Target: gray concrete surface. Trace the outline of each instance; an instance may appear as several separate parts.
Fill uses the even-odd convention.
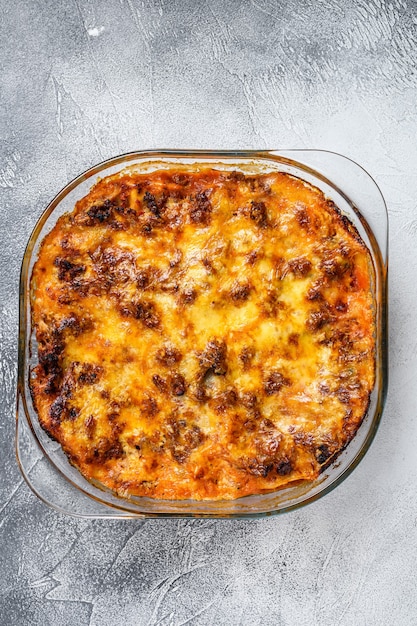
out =
[[[413,0],[227,1],[117,0],[1,1],[0,182],[0,394],[0,624],[6,626],[214,625],[412,625],[417,623],[416,565],[417,561],[417,321],[416,317],[417,227],[417,3]],[[258,521],[117,521],[73,519],[51,511],[30,492],[20,475],[14,457],[14,412],[17,359],[18,276],[25,243],[44,206],[67,181],[96,162],[124,151],[155,148],[320,148],[341,152],[359,162],[374,176],[387,200],[390,220],[390,388],[384,416],[372,448],[355,472],[331,494],[296,513]]]

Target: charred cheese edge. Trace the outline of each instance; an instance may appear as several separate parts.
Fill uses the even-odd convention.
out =
[[[31,394],[43,429],[61,444],[70,461],[83,475],[126,497],[135,495],[174,500],[234,499],[242,496],[272,491],[302,481],[313,481],[353,438],[366,413],[375,377],[375,333],[374,272],[371,257],[355,228],[318,189],[291,175],[276,172],[255,175],[184,166],[146,173],[129,170],[99,181],[69,214],[63,215],[43,241],[31,278],[32,325],[38,344],[38,364],[31,373]]]

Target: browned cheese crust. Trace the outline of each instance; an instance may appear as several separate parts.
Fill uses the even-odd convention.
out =
[[[319,190],[290,175],[276,172],[254,176],[187,166],[141,174],[132,170],[100,180],[70,214],[63,215],[42,243],[31,281],[32,324],[38,344],[39,363],[33,370],[30,383],[33,400],[42,426],[60,444],[70,460],[85,475],[124,496],[138,495],[168,499],[228,499],[275,490],[302,480],[313,481],[353,438],[366,412],[374,382],[375,359],[374,280],[371,256],[353,226]]]

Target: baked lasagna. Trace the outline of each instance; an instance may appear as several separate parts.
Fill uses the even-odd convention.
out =
[[[42,242],[31,280],[32,328],[37,341],[38,360],[29,377],[33,403],[43,429],[61,445],[70,462],[87,478],[125,497],[140,496],[163,499],[226,500],[275,490],[304,481],[314,481],[352,439],[366,414],[375,377],[375,324],[374,271],[371,256],[354,226],[320,190],[294,176],[276,171],[254,175],[194,165],[144,171],[129,169],[98,181],[70,213],[63,215]]]

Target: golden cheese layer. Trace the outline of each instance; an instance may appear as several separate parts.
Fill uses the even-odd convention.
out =
[[[42,243],[31,281],[32,321],[38,344],[39,364],[33,369],[30,385],[41,426],[60,443],[71,461],[87,479],[93,479],[124,496],[137,495],[168,499],[230,499],[281,488],[300,480],[313,481],[354,436],[366,412],[374,382],[375,359],[373,269],[370,255],[354,227],[319,190],[292,176],[276,172],[254,176],[186,166],[143,174],[131,170],[100,180],[70,214],[63,215]]]

